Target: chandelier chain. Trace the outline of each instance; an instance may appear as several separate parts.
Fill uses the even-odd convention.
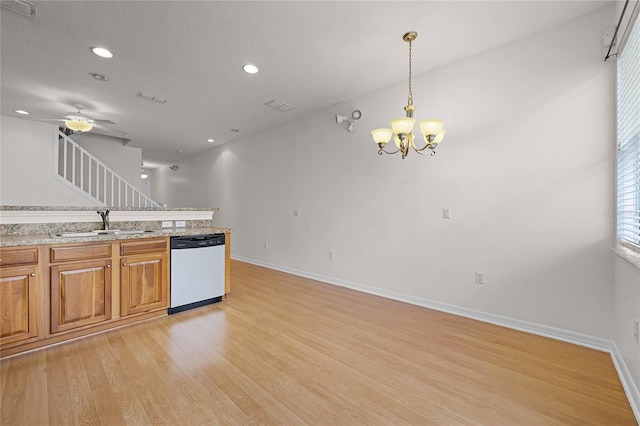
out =
[[[409,44],[409,90],[408,105],[411,106],[413,105],[412,84],[412,42],[410,39]]]

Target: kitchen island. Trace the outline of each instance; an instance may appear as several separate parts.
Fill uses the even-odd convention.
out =
[[[144,210],[123,209],[114,211],[117,220],[111,222],[110,233],[95,234],[103,224],[95,212],[100,208],[87,208],[54,210],[38,208],[21,209],[0,207],[0,358],[11,355],[165,315],[170,302],[169,237],[225,233],[225,296],[230,290],[230,237],[233,229],[212,225],[212,219],[206,217],[218,209]],[[60,221],[61,216],[72,221]],[[179,220],[164,220],[172,217]]]

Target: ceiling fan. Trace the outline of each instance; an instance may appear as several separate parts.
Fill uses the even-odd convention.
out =
[[[54,119],[38,119],[38,121],[51,122],[51,121],[58,122],[63,122],[65,127],[75,132],[79,132],[81,133],[90,131],[95,128],[103,130],[107,133],[111,132],[123,135],[127,133],[107,126],[108,124],[115,125],[115,123],[110,120],[102,119],[95,119],[86,114],[82,113],[82,111],[85,107],[85,105],[80,103],[74,103],[73,106],[77,111],[68,112],[62,118]]]

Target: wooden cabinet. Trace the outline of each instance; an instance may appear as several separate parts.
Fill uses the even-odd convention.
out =
[[[0,248],[0,356],[7,356],[146,319],[166,315],[169,304],[169,236],[124,240],[115,240],[22,247],[10,247]],[[225,293],[230,292],[230,235],[226,234]]]
[[[122,259],[120,286],[121,297],[120,306],[120,314],[124,316],[160,309],[167,309],[168,303],[168,287],[167,283],[168,269],[167,257],[166,253],[160,253],[126,257]]]
[[[82,245],[50,247],[50,257],[52,263],[61,262],[50,266],[50,330],[52,334],[76,329],[87,326],[105,322],[111,320],[111,293],[112,289],[111,270],[111,243],[101,243],[95,244],[87,243]],[[93,257],[102,257],[104,258],[88,260]]]
[[[39,286],[38,249],[34,247],[0,249],[0,346],[4,346],[38,338],[40,336],[38,324],[38,300]]]
[[[156,239],[122,242],[120,246],[121,263],[120,276],[120,316],[126,316],[159,310],[165,310],[168,306],[168,279],[169,275],[168,258],[168,239]]]

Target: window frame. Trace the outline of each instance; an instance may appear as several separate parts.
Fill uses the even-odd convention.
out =
[[[617,118],[617,142],[618,150],[616,164],[616,179],[617,183],[616,204],[616,236],[619,245],[640,253],[640,22],[635,14],[634,18],[629,21],[629,37],[624,40],[624,44],[618,52],[616,92]]]

